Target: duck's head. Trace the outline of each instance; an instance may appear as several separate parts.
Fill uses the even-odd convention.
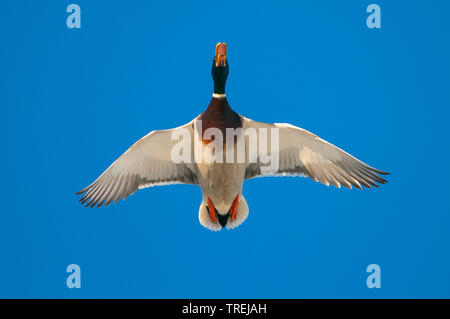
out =
[[[218,43],[216,46],[216,52],[215,56],[213,60],[212,71],[212,75],[214,82],[214,94],[220,95],[225,94],[225,86],[229,71],[228,61],[226,55],[227,47],[225,43]]]

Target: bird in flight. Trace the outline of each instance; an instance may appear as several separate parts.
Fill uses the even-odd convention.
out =
[[[214,91],[209,105],[204,112],[185,125],[173,129],[153,131],[136,142],[91,184],[76,194],[83,195],[79,201],[87,207],[99,207],[128,197],[140,189],[154,186],[181,183],[201,186],[202,198],[198,215],[201,225],[213,231],[219,231],[223,228],[232,229],[243,223],[248,217],[249,209],[242,192],[245,179],[265,176],[305,176],[329,186],[352,188],[370,188],[388,182],[380,176],[389,174],[364,163],[337,147],[306,130],[289,124],[256,122],[241,115],[231,109],[225,94],[225,86],[229,71],[226,43],[217,43],[211,71],[214,83]],[[184,137],[181,141],[175,137],[183,134]],[[267,147],[260,147],[265,140]],[[185,146],[181,153],[180,146]]]

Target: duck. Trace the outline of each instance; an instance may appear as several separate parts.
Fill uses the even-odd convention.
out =
[[[227,46],[224,42],[218,42],[216,47],[211,70],[214,86],[211,100],[205,111],[186,124],[172,129],[152,131],[137,141],[116,160],[96,179],[88,186],[75,194],[83,196],[78,200],[87,207],[96,207],[107,206],[131,195],[140,189],[156,186],[175,184],[189,184],[199,186],[203,195],[198,214],[199,224],[212,231],[219,231],[225,228],[230,230],[239,226],[248,218],[249,208],[243,193],[244,182],[249,179],[268,176],[295,176],[306,177],[328,186],[363,189],[376,187],[388,181],[381,176],[390,174],[366,164],[339,148],[305,129],[286,123],[267,123],[255,121],[238,114],[230,107],[225,91],[226,83],[229,73]]]

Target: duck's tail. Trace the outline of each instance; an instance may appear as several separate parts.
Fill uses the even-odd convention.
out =
[[[213,222],[211,216],[208,206],[202,202],[199,209],[199,220],[201,225],[208,229],[212,231],[220,231],[224,226],[228,229],[233,229],[237,227],[243,223],[247,219],[249,212],[248,206],[246,200],[241,194],[239,197],[239,203],[237,209],[237,213],[235,218],[231,218],[230,212],[226,215],[219,215],[216,210],[215,213],[216,219],[215,217]]]

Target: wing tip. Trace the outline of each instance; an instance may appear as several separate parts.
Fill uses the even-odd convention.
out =
[[[383,171],[370,166],[368,166],[369,169],[374,172],[378,174],[385,175],[389,175],[392,173],[384,171]]]
[[[84,193],[88,190],[89,187],[87,187],[75,193],[75,195],[80,195]]]

